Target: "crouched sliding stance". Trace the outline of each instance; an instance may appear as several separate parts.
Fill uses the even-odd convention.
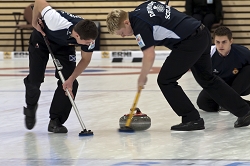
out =
[[[52,101],[49,112],[50,121],[48,127],[48,132],[61,133],[66,133],[68,132],[67,128],[63,125],[69,116],[72,106],[70,100],[65,94],[66,87],[74,98],[76,96],[78,85],[76,78],[83,72],[90,62],[92,56],[94,45],[94,41],[98,35],[98,30],[94,22],[87,20],[64,11],[57,11],[50,6],[45,0],[36,0],[34,4],[33,13],[33,19],[32,24],[35,28],[30,37],[29,44],[29,74],[24,80],[26,91],[25,96],[27,107],[24,107],[25,122],[27,129],[31,130],[34,126],[36,122],[36,111],[38,107],[38,101],[41,93],[40,88],[41,84],[44,80],[44,75],[49,56],[49,51],[45,43],[42,35],[46,35],[49,41],[53,53],[63,66],[62,73],[66,80],[63,85],[57,71],[55,72],[55,76],[58,80],[56,89]],[[76,64],[75,45],[81,45],[81,58],[77,65]]]
[[[170,105],[177,115],[182,117],[182,122],[171,127],[171,130],[183,131],[200,130],[205,129],[204,120],[200,117],[199,113],[177,82],[190,68],[196,80],[200,85],[217,103],[226,108],[238,118],[233,127],[239,127],[248,126],[250,123],[250,107],[235,91],[218,77],[212,74],[212,69],[210,57],[211,37],[209,30],[197,20],[171,7],[156,1],[146,1],[138,6],[134,11],[128,12],[119,9],[115,9],[108,14],[106,22],[107,22],[107,27],[110,33],[122,36],[122,37],[134,35],[143,54],[142,68],[138,80],[138,87],[144,87],[147,81],[147,76],[153,64],[155,57],[155,46],[159,46],[162,45],[172,50],[170,54],[164,63],[158,76],[157,82],[163,94]],[[226,99],[225,96],[231,96]]]
[[[215,45],[211,46],[211,53],[212,69],[213,73],[221,78],[241,96],[245,96],[250,94],[250,50],[244,46],[233,44],[233,39],[231,30],[227,27],[221,26],[215,30],[213,36]],[[205,111],[209,112],[226,111],[226,109],[222,107],[212,99],[206,91],[202,90],[198,96],[197,100],[197,104],[199,108]],[[225,100],[232,96],[224,96]],[[250,101],[245,99],[245,101],[250,105]]]

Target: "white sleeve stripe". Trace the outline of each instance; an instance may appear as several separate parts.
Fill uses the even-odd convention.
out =
[[[50,30],[54,31],[64,29],[68,29],[72,24],[73,26],[73,24],[63,17],[54,9],[53,10],[50,6],[46,6],[48,7],[45,7],[41,13],[42,14],[46,14],[43,17],[43,18],[45,22],[45,23]]]
[[[212,57],[216,51],[216,46],[214,44],[212,47],[211,45],[210,56]]]
[[[42,17],[44,17],[44,16],[48,10],[52,9],[52,7],[50,6],[48,6],[44,8],[41,13]]]

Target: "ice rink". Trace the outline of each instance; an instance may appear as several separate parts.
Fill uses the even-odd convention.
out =
[[[51,101],[56,85],[56,79],[54,76],[54,67],[51,61],[46,71],[45,81],[41,87],[41,93],[37,115],[37,122],[35,126],[32,130],[26,130],[24,123],[23,106],[25,106],[25,97],[23,79],[28,73],[28,60],[2,60],[0,63],[0,98],[1,103],[0,108],[0,166],[7,166],[127,166],[167,166],[196,165],[201,166],[205,165],[216,166],[243,166],[250,165],[250,127],[239,128],[235,129],[233,125],[237,118],[231,114],[209,113],[199,110],[202,118],[204,118],[206,130],[202,131],[175,133],[170,131],[170,127],[181,122],[181,118],[175,114],[163,96],[156,82],[158,72],[163,61],[161,60],[156,60],[150,75],[148,77],[148,81],[139,98],[138,107],[151,118],[152,122],[151,126],[148,130],[134,133],[121,133],[116,130],[119,128],[119,118],[129,112],[135,97],[138,74],[140,70],[141,63],[121,62],[123,63],[112,63],[108,60],[93,60],[87,69],[82,75],[78,77],[79,87],[75,102],[80,112],[82,119],[88,130],[92,130],[95,135],[87,137],[79,137],[78,134],[82,129],[73,108],[69,118],[65,124],[69,131],[67,134],[59,134],[49,133],[47,129],[49,121],[49,109]],[[191,72],[188,72],[178,81],[197,109],[196,100],[198,94],[202,88],[195,81]],[[247,95],[245,99],[250,99]]]

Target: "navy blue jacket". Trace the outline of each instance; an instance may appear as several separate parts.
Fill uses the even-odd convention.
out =
[[[245,47],[240,45],[232,44],[231,47],[230,53],[226,56],[224,57],[220,55],[216,48],[216,46],[212,46],[211,49],[211,56],[213,73],[217,75],[224,80],[227,84],[231,85],[233,81],[243,67],[250,65],[250,51],[249,49]]]

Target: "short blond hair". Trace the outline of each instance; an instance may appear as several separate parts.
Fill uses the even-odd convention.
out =
[[[115,31],[120,29],[120,28],[124,27],[123,21],[124,22],[128,17],[128,13],[123,10],[117,9],[115,9],[111,11],[107,16],[106,22],[109,33],[114,34]]]

